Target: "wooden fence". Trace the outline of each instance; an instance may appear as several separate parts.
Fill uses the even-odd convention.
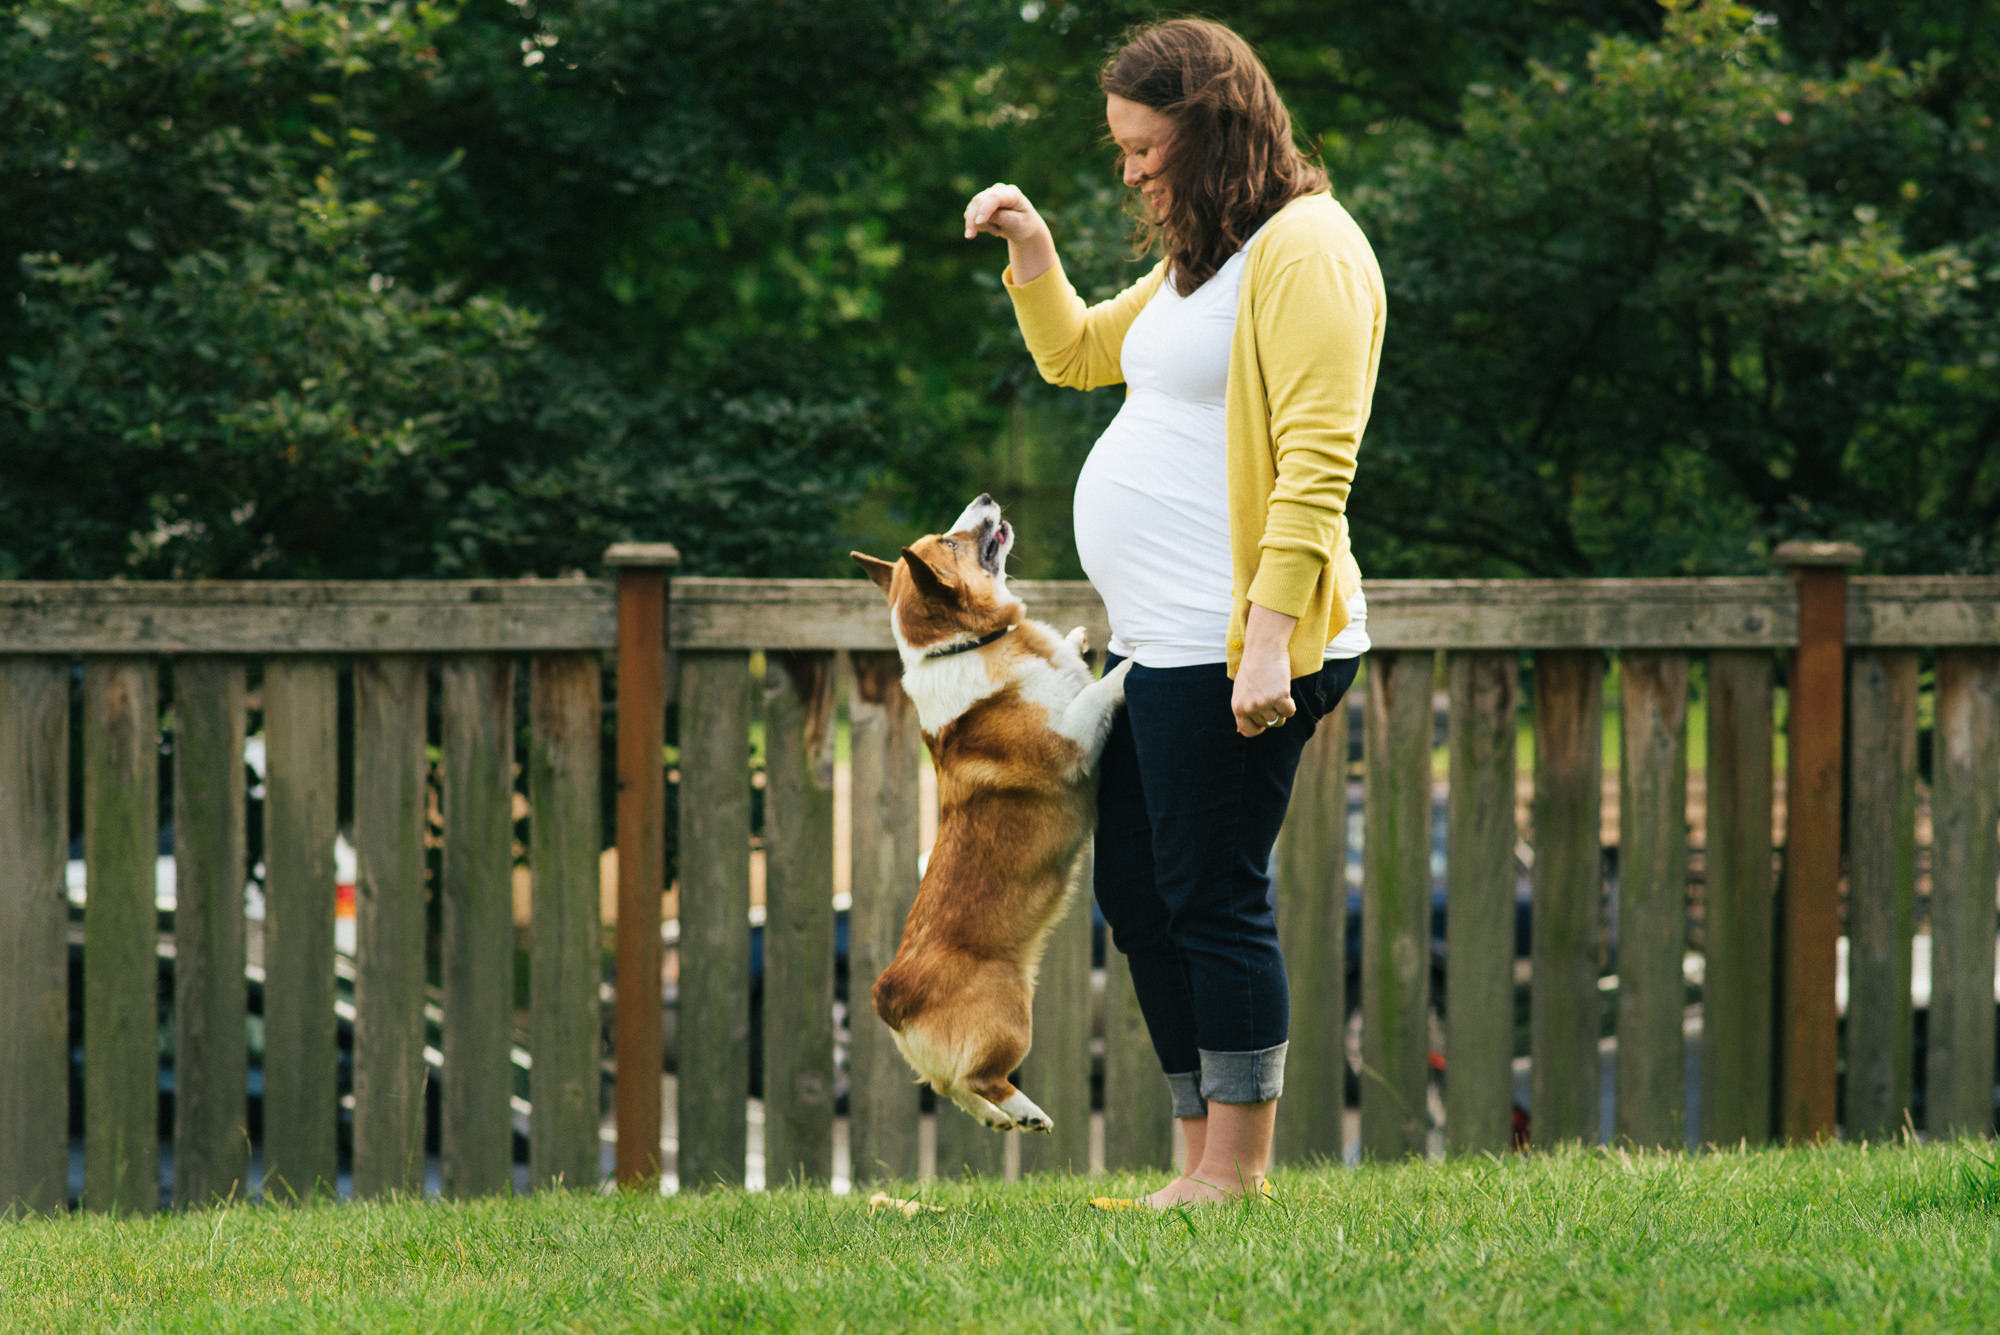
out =
[[[831,1180],[836,1118],[835,750],[843,736],[851,779],[847,1142],[856,1183],[918,1175],[919,1093],[865,1000],[916,889],[924,758],[877,593],[863,581],[672,580],[671,548],[618,548],[615,579],[442,584],[0,585],[0,1206],[59,1207],[68,1177],[67,898],[72,677],[81,665],[85,1205],[140,1210],[154,1203],[158,1058],[152,901],[159,673],[171,664],[175,795],[174,1200],[202,1201],[244,1182],[244,680],[257,666],[267,747],[263,1173],[267,1195],[331,1183],[337,1106],[332,884],[339,663],[350,664],[359,897],[353,1044],[353,1187],[363,1193],[420,1187],[425,1075],[427,710],[435,710],[440,804],[441,1186],[459,1194],[505,1189],[509,1173],[514,673],[529,673],[531,1179],[583,1187],[598,1181],[600,739],[607,655],[615,654],[619,995],[615,1016],[616,1179],[656,1185],[661,1169],[661,983],[668,692],[678,691],[677,1172],[684,1187],[745,1180],[751,1051],[751,866],[761,847],[764,1154],[768,1182]],[[1423,1152],[1431,1126],[1433,797],[1446,796],[1445,1132],[1451,1151],[1505,1149],[1514,1137],[1516,987],[1528,982],[1532,1143],[1596,1137],[1605,1031],[1616,1038],[1614,1135],[1641,1145],[1682,1143],[1691,870],[1687,796],[1691,679],[1704,681],[1706,781],[1699,887],[1702,1140],[1831,1135],[1844,1067],[1847,1135],[1891,1135],[1913,1105],[1911,957],[1919,906],[1919,699],[1931,702],[1927,1128],[1992,1128],[1995,904],[2000,854],[2000,578],[1846,578],[1852,548],[1789,547],[1791,578],[1371,583],[1371,653],[1355,696],[1365,716],[1359,1056],[1361,1150],[1376,1158]],[[1327,726],[1309,748],[1278,857],[1280,918],[1293,984],[1294,1036],[1278,1148],[1285,1159],[1340,1155],[1347,1051],[1346,729]],[[1024,1171],[1089,1167],[1093,1069],[1101,1071],[1105,1166],[1163,1166],[1171,1134],[1162,1085],[1115,950],[1095,1024],[1088,912],[1059,928],[1043,970],[1025,1084],[1057,1127],[1020,1143]],[[1620,718],[1616,895],[1607,903],[1602,819],[1604,684],[1614,654]],[[999,1171],[1004,1139],[952,1114],[936,1119],[937,1171]],[[1033,616],[1106,638],[1102,609],[1085,585],[1020,584]],[[1533,735],[1531,831],[1517,824],[1517,738],[1525,666]],[[1518,849],[1532,861],[1532,968],[1514,960]],[[1843,912],[1850,959],[1844,1028],[1834,1000]],[[761,735],[763,823],[753,831],[752,741]],[[1778,789],[1774,701],[1783,700],[1786,777]]]

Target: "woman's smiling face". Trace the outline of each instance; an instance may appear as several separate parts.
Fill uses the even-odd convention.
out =
[[[1170,116],[1144,105],[1112,94],[1107,96],[1106,119],[1111,135],[1122,155],[1122,178],[1125,185],[1140,191],[1151,206],[1155,216],[1163,215],[1167,199],[1167,186],[1163,175],[1174,129]]]

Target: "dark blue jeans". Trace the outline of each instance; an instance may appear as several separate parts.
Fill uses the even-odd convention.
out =
[[[1334,711],[1358,672],[1358,659],[1336,659],[1290,685],[1297,712],[1285,725],[1246,739],[1236,732],[1230,703],[1233,685],[1222,663],[1156,670],[1135,663],[1125,681],[1126,704],[1115,719],[1101,764],[1093,889],[1116,946],[1127,957],[1138,1000],[1180,1117],[1203,1115],[1208,1097],[1227,1103],[1261,1102],[1280,1093],[1289,1020],[1287,982],[1275,924],[1271,855],[1287,807],[1301,752],[1321,719]]]

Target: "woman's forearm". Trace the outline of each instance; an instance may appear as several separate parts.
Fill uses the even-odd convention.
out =
[[[1008,236],[1009,264],[1013,283],[1018,286],[1032,281],[1055,266],[1058,256],[1050,232],[1044,224],[1026,239],[1018,240]]]

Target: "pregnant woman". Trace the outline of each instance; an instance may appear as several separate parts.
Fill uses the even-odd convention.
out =
[[[1141,236],[1160,260],[1144,278],[1108,301],[1087,307],[1064,277],[1049,228],[1019,188],[997,183],[968,201],[964,232],[1004,237],[1010,261],[1005,278],[1027,346],[1046,380],[1079,389],[1124,382],[1128,397],[1081,470],[1074,501],[1077,551],[1109,614],[1113,658],[1134,662],[1101,772],[1094,892],[1130,972],[1187,1146],[1187,1173],[1140,1201],[1094,1201],[1103,1207],[1168,1207],[1262,1192],[1290,1030],[1287,983],[1276,929],[1269,864],[1304,742],[1346,693],[1368,644],[1361,580],[1348,537],[1347,501],[1376,378],[1387,308],[1379,268],[1363,235],[1293,139],[1290,118],[1260,60],[1236,33],[1211,21],[1175,20],[1138,30],[1103,68],[1106,120],[1139,205]]]

